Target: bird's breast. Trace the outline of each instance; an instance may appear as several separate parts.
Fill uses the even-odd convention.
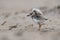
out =
[[[37,23],[39,23],[41,21],[33,18],[33,21]]]

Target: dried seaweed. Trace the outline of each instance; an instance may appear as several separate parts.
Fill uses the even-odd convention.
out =
[[[8,26],[10,27],[9,30],[12,30],[13,28],[17,28],[17,24],[13,26]]]

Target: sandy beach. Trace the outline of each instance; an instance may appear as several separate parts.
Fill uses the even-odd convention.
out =
[[[0,40],[60,40],[60,5],[59,7],[60,3],[59,5],[60,0],[56,1],[58,0],[51,0],[53,1],[49,0],[25,0],[27,1],[23,0],[0,0]],[[38,29],[38,25],[36,24],[35,23],[30,17],[27,17],[27,13],[28,15],[29,13],[30,12],[32,8],[35,8],[33,7],[39,8],[43,13],[46,18],[48,18],[48,19],[45,23],[43,26],[42,24],[41,31],[36,30]]]

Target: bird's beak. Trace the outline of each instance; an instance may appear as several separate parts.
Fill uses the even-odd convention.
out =
[[[26,15],[29,16],[31,15]]]
[[[26,16],[31,16],[33,14],[31,13]]]

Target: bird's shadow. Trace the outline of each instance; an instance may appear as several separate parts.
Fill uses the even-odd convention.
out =
[[[48,33],[46,32],[52,32],[56,30],[53,28],[40,28],[42,29],[38,32]],[[37,32],[38,30],[38,28],[34,27],[30,30],[33,32]]]
[[[56,30],[53,28],[43,28],[42,27],[41,32],[45,32],[43,33],[47,32],[51,32]]]

